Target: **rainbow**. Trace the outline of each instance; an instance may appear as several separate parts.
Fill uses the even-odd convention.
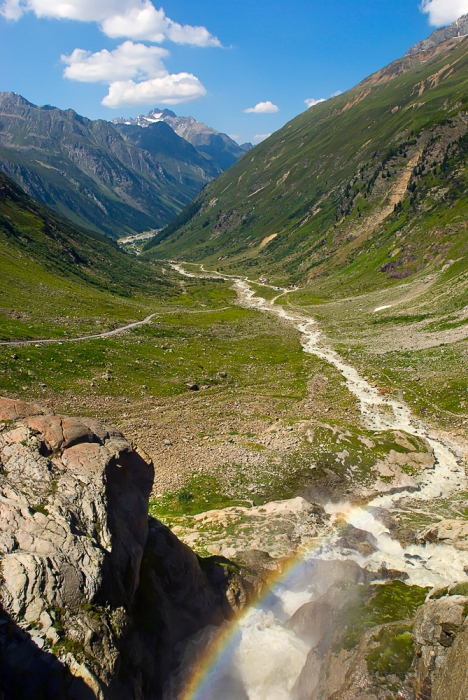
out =
[[[218,632],[207,646],[202,656],[195,665],[189,678],[176,700],[204,700],[213,682],[212,676],[214,671],[221,670],[229,663],[232,653],[241,637],[240,624],[254,610],[267,606],[269,599],[273,600],[275,593],[280,586],[284,586],[288,579],[293,577],[299,568],[310,554],[320,548],[326,538],[315,540],[313,547],[300,550],[286,562],[281,571],[272,575],[265,589],[255,601],[254,605],[249,606],[232,619]]]
[[[312,554],[319,554],[324,544],[330,544],[335,534],[333,530],[320,538],[315,538],[312,546],[304,547],[298,550],[292,557],[285,561],[281,570],[271,576],[265,588],[252,605],[241,611],[215,634],[204,650],[202,656],[196,661],[188,679],[179,693],[176,700],[203,700],[208,695],[214,681],[213,671],[222,671],[228,664],[235,648],[241,637],[241,624],[252,612],[268,606],[269,598],[272,602],[279,588],[288,584],[298,572],[300,566],[312,558]],[[366,506],[354,505],[348,502],[340,502],[326,511],[331,515],[330,524],[332,525],[339,519],[350,523],[356,515],[362,514],[369,511]]]

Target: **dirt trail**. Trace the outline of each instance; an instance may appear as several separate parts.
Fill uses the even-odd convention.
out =
[[[0,346],[23,346],[41,344],[39,345],[56,343],[60,344],[68,342],[73,342],[110,337],[116,335],[133,328],[150,323],[155,316],[161,316],[169,314],[176,314],[181,311],[178,309],[173,311],[156,312],[148,316],[141,321],[132,323],[115,329],[97,334],[82,336],[71,338],[66,337],[49,339],[39,339],[24,341],[0,341]],[[188,314],[193,314],[214,313],[226,310],[230,307],[223,307],[218,309],[194,310],[184,310],[183,313]]]
[[[141,321],[131,323],[115,329],[97,334],[82,336],[71,338],[62,337],[60,338],[40,339],[21,341],[22,340],[12,341],[0,341],[0,346],[25,346],[39,344],[48,344],[73,342],[110,337],[130,329],[149,323],[158,313],[151,314]]]

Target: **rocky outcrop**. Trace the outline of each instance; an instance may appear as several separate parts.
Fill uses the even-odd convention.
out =
[[[443,519],[436,524],[427,527],[418,534],[418,540],[422,543],[434,543],[445,542],[452,545],[456,548],[462,550],[468,550],[468,521],[464,520],[451,520]]]
[[[426,591],[416,586],[412,587],[396,580],[377,585],[372,584],[372,574],[350,561],[318,562],[317,572],[323,593],[313,601],[305,604],[284,624],[311,647],[304,666],[292,690],[291,700],[414,700],[414,666],[415,647],[412,635],[413,620],[417,607],[424,603]]]
[[[236,559],[240,551],[249,550],[265,552],[274,559],[291,556],[300,548],[311,547],[313,542],[327,530],[329,518],[321,505],[312,503],[299,496],[294,498],[280,501],[273,501],[260,506],[243,507],[237,506],[203,512],[193,516],[184,516],[175,521],[174,532],[189,545],[204,549],[210,553]]]
[[[413,46],[406,52],[406,56],[412,56],[422,52],[426,52],[443,43],[451,39],[463,39],[468,33],[468,15],[465,14],[450,25],[437,29],[427,38],[419,42]]]
[[[452,646],[447,654],[444,666],[434,682],[432,699],[435,700],[465,700],[468,696],[468,627],[466,623],[458,633]]]
[[[417,700],[456,700],[468,697],[468,682],[467,663],[468,659],[467,644],[468,630],[466,622],[468,611],[468,597],[463,595],[448,595],[437,600],[430,600],[420,608],[416,616],[413,633],[416,649],[415,668],[416,666],[415,695]]]
[[[170,669],[175,646],[205,625],[221,623],[248,600],[253,587],[219,557],[202,561],[160,522],[147,516],[148,500],[153,481],[153,467],[145,455],[134,449],[119,432],[92,419],[59,417],[35,405],[0,398],[0,601],[0,688],[2,700],[13,698],[111,698],[115,700],[159,698]]]

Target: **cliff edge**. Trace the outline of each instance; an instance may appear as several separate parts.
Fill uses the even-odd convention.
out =
[[[56,416],[40,406],[0,398],[0,700],[27,699],[87,700],[91,698],[119,700],[158,699],[173,664],[176,645],[208,624],[220,624],[247,601],[250,585],[231,567],[218,557],[202,561],[164,525],[148,516],[148,500],[154,477],[154,467],[145,455],[132,447],[120,432],[92,419]]]

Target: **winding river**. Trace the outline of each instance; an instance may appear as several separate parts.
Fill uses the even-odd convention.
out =
[[[457,581],[468,581],[468,553],[447,544],[414,544],[404,547],[390,535],[384,524],[372,515],[378,507],[395,511],[403,499],[411,499],[411,507],[418,509],[428,508],[436,499],[449,499],[452,494],[466,490],[467,484],[462,447],[432,431],[412,413],[405,403],[381,394],[363,378],[330,347],[314,319],[287,309],[275,302],[285,291],[269,302],[258,296],[247,280],[208,272],[202,269],[202,275],[223,277],[230,280],[242,306],[274,315],[291,324],[299,331],[304,352],[319,357],[334,366],[342,375],[348,388],[358,399],[363,422],[370,430],[397,430],[425,439],[432,449],[435,459],[434,469],[426,469],[417,479],[419,490],[411,493],[403,491],[377,496],[364,507],[353,507],[349,503],[327,504],[326,509],[333,520],[338,513],[354,526],[369,533],[377,550],[368,556],[342,551],[336,543],[338,536],[333,530],[319,548],[306,554],[292,571],[258,607],[250,610],[238,621],[231,641],[220,662],[213,665],[197,692],[189,697],[206,700],[291,700],[293,687],[305,663],[309,647],[290,630],[283,625],[302,605],[319,597],[323,592],[324,582],[314,574],[314,561],[318,559],[335,560],[352,559],[366,569],[377,571],[383,567],[407,573],[407,583],[430,587]],[[189,669],[194,648],[203,646],[211,632],[207,629],[187,650],[187,656],[181,666]],[[188,273],[180,264],[172,264],[173,269],[192,278],[200,275]],[[177,697],[177,681],[168,692],[168,700]]]

